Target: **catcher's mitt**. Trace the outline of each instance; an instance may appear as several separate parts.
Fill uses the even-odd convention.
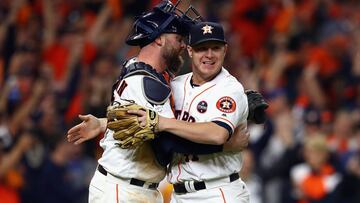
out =
[[[155,132],[157,131],[158,123],[158,114],[152,110],[146,109],[143,107],[134,103],[130,103],[128,104],[116,104],[108,107],[107,112],[107,128],[114,131],[113,138],[119,141],[118,145],[122,148],[133,148],[140,145],[144,142],[151,139],[155,138]],[[146,111],[146,126],[143,127],[139,124],[137,115],[129,114],[127,110],[142,110]]]
[[[257,124],[261,124],[265,122],[266,118],[266,114],[265,109],[267,109],[269,105],[268,104],[264,99],[262,95],[258,92],[253,90],[246,90],[245,92],[247,96],[248,102],[249,112],[247,120],[251,121]]]

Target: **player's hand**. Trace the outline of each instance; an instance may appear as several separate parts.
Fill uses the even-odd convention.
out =
[[[230,140],[225,143],[224,146],[223,150],[226,151],[238,152],[243,150],[248,146],[250,134],[248,130],[246,125],[239,125],[235,130]]]
[[[83,122],[73,127],[67,132],[67,136],[68,142],[71,142],[77,145],[94,138],[98,136],[102,131],[102,127],[100,119],[99,119],[92,115],[88,114],[89,115],[79,115],[79,117],[82,121]]]
[[[146,126],[148,121],[147,116],[147,112],[144,110],[129,110],[128,113],[131,114],[136,115],[138,116],[138,120],[140,127],[144,127]],[[162,116],[158,115],[159,121],[158,120],[158,125],[160,125],[162,118]],[[154,129],[154,133],[156,133],[160,131],[159,128],[159,126],[158,126]]]
[[[136,115],[138,118],[139,125],[142,127],[145,127],[147,123],[146,117],[147,115],[146,116],[146,111],[144,110],[128,110],[128,113],[131,114]]]

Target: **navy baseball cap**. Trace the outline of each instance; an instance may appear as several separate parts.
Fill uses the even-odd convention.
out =
[[[192,26],[190,30],[189,37],[189,44],[190,46],[194,46],[204,42],[211,41],[216,41],[221,42],[225,44],[227,43],[225,39],[224,32],[224,30],[221,24],[212,22],[198,22],[198,23]]]

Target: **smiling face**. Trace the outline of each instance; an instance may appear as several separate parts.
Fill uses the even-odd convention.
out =
[[[208,41],[195,46],[194,47],[188,46],[188,54],[192,60],[193,82],[196,84],[200,85],[213,79],[221,70],[226,53],[227,49],[227,45],[222,42],[212,41]]]

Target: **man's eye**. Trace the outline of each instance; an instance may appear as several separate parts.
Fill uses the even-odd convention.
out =
[[[199,47],[198,50],[199,51],[204,52],[202,51],[206,51],[206,48],[204,47]]]

